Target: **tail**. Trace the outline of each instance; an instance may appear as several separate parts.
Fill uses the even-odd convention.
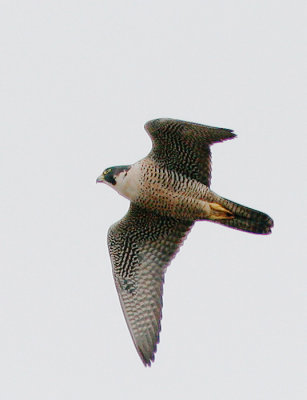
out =
[[[274,224],[272,219],[268,215],[256,210],[244,206],[223,198],[211,192],[212,196],[209,200],[209,204],[213,214],[208,218],[212,221],[229,227],[247,232],[258,234],[269,234]]]

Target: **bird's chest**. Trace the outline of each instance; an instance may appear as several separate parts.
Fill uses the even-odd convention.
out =
[[[130,200],[134,202],[139,195],[142,179],[142,173],[139,162],[131,167],[127,174],[121,174],[117,179],[116,189],[118,193]]]
[[[116,188],[119,193],[130,200],[144,205],[148,203],[152,204],[153,201],[169,201],[171,196],[175,191],[175,183],[171,176],[167,171],[159,169],[153,163],[141,161],[132,166],[126,175],[121,173],[117,178],[117,183]]]
[[[171,216],[177,218],[194,219],[203,213],[204,204],[203,199],[205,196],[207,188],[198,182],[186,178],[172,171],[158,168],[155,164],[140,162],[132,166],[132,167],[119,183],[117,191],[122,195],[132,201],[147,209],[161,213],[163,215]]]
[[[190,210],[198,207],[200,193],[191,181],[171,171],[158,169],[154,166],[150,166],[143,170],[140,175],[140,184],[138,188],[138,193],[135,201],[142,206],[149,209],[157,211],[165,215],[176,217],[181,217],[190,215]]]

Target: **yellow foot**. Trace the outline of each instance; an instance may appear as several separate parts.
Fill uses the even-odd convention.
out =
[[[209,203],[210,209],[211,207],[212,212],[209,217],[209,219],[214,220],[226,219],[230,219],[234,218],[234,215],[228,210],[217,203]]]

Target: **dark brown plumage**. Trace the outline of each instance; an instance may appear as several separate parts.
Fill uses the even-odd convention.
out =
[[[168,119],[158,119],[146,123],[145,128],[151,138],[153,145],[151,152],[142,160],[132,165],[108,168],[96,181],[106,183],[132,202],[125,217],[111,227],[108,234],[108,245],[113,267],[114,279],[124,314],[137,351],[145,365],[150,365],[154,358],[161,328],[162,306],[162,294],[165,270],[179,249],[196,220],[209,220],[233,228],[254,233],[269,234],[274,223],[268,215],[233,202],[218,195],[210,190],[211,174],[211,158],[210,145],[236,136],[231,130],[211,127],[183,121]]]

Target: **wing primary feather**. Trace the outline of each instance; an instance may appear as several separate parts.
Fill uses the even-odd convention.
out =
[[[145,124],[145,128],[151,139],[153,145],[148,157],[154,160],[160,167],[175,171],[185,176],[199,181],[209,187],[211,182],[211,155],[210,146],[215,143],[234,138],[236,136],[232,130],[208,126],[195,123],[172,119],[163,118],[149,121]]]
[[[132,203],[130,209],[124,218],[110,228],[108,235],[108,243],[113,269],[114,278],[121,305],[129,330],[138,353],[144,364],[148,366],[154,359],[161,328],[162,308],[162,297],[164,278],[166,268],[179,249],[192,226],[194,222],[177,220],[173,218],[159,216]],[[124,256],[123,252],[128,252]]]

